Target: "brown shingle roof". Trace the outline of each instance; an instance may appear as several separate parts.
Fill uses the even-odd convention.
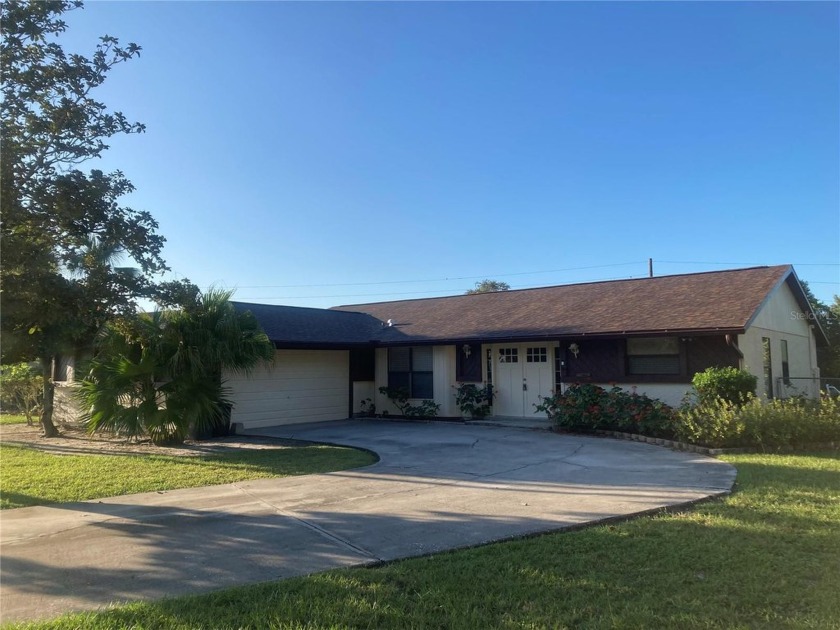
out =
[[[335,310],[364,313],[384,322],[391,318],[395,325],[375,331],[377,341],[387,343],[558,337],[598,335],[651,334],[670,332],[742,332],[773,289],[790,277],[796,279],[789,265],[579,284],[471,295],[339,306]]]

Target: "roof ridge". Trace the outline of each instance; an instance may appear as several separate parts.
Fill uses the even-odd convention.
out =
[[[235,300],[231,300],[232,304],[244,307],[276,308],[300,310],[305,310],[323,312],[337,312],[366,315],[367,314],[355,311],[339,311],[338,309],[317,307],[299,306],[280,304],[271,304],[251,302],[246,302]]]
[[[742,272],[763,269],[792,268],[792,264],[783,264],[779,265],[761,265],[741,268],[680,273],[657,276],[650,276],[635,278],[623,278],[541,286],[518,289],[469,294],[464,294],[395,300],[337,305],[330,307],[329,310],[339,310],[383,304],[391,304],[461,298],[471,298],[479,296],[498,293],[505,294],[518,293],[566,287],[585,286],[599,284],[608,284],[624,282],[635,282],[692,276]],[[363,312],[346,310],[345,312]]]

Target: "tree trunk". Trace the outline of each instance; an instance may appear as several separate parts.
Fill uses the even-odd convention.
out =
[[[52,377],[52,358],[41,358],[41,364],[43,372],[43,406],[40,419],[40,422],[44,432],[42,436],[47,438],[56,437],[60,435],[52,420],[54,404],[54,395],[55,391],[54,384]]]

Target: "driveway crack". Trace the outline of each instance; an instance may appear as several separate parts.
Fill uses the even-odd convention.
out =
[[[258,502],[270,508],[277,513],[293,520],[323,537],[339,545],[356,554],[364,556],[378,562],[383,560],[372,552],[360,546],[356,545],[316,524],[305,519],[292,512],[286,510],[241,487],[237,484],[233,484],[239,491],[254,499]]]
[[[558,458],[550,458],[536,462],[532,462],[515,468],[499,471],[485,475],[481,475],[482,478],[491,478],[500,475],[506,474],[549,463],[559,461],[567,465],[587,470],[590,468],[585,465],[567,461],[567,458],[570,458],[574,456],[585,446],[582,444],[577,446],[573,452]]]

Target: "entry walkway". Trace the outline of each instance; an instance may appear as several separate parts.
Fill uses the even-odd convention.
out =
[[[438,423],[432,424],[373,421],[346,421],[261,429],[258,434],[363,447],[378,452],[381,461],[367,468],[319,475],[261,480],[203,488],[125,496],[95,501],[4,511],[0,516],[0,606],[3,621],[48,617],[72,610],[94,609],[112,602],[164,597],[307,574],[337,567],[375,563],[552,530],[682,504],[729,491],[736,475],[733,467],[713,459],[639,443],[503,427]]]

